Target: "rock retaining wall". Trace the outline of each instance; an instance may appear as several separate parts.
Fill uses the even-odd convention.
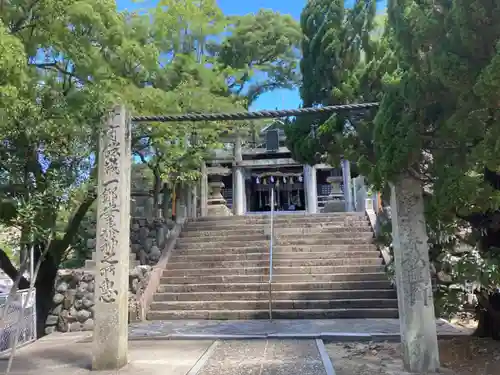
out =
[[[68,332],[83,331],[92,330],[94,323],[94,293],[95,287],[94,276],[94,272],[81,269],[69,269],[67,270],[59,270],[55,284],[55,294],[53,298],[54,307],[46,322],[45,332],[49,334],[55,331]],[[147,265],[141,265],[130,270],[129,283],[129,320],[136,320],[137,312],[138,302],[149,280],[152,267]]]
[[[153,219],[141,218],[132,218],[131,223],[130,241],[131,245],[131,252],[135,254],[141,265],[155,265],[159,259],[166,240],[169,237],[170,231],[173,228],[174,224],[171,220],[166,220],[162,218]]]
[[[171,230],[175,224],[173,221],[160,218],[150,218],[132,217],[130,227],[130,249],[131,253],[135,254],[137,259],[141,265],[155,265],[158,261],[161,254],[161,250],[169,236]],[[96,238],[95,222],[92,228],[87,229],[88,238],[87,243],[88,250],[91,252],[95,251]]]

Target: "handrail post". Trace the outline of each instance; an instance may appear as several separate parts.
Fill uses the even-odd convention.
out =
[[[271,197],[270,201],[271,205],[270,218],[270,236],[269,259],[269,279],[268,283],[269,303],[269,318],[272,322],[272,291],[273,269],[273,248],[274,226],[273,220],[274,214],[274,188],[271,184]]]

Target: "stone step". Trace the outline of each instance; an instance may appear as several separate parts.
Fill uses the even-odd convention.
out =
[[[295,301],[300,300],[332,300],[355,299],[359,300],[366,299],[397,299],[396,290],[385,289],[379,290],[375,289],[357,290],[301,290],[281,291],[272,289],[272,297],[274,301],[286,300],[291,300]],[[156,293],[153,300],[159,302],[166,301],[227,301],[244,300],[248,301],[265,300],[269,299],[269,294],[267,290],[255,291],[210,292],[199,292],[194,293],[190,292],[178,293]]]
[[[274,228],[275,235],[280,236],[295,236],[299,235],[303,236],[305,235],[318,236],[345,236],[368,235],[373,236],[373,232],[370,226],[339,226],[337,227],[313,227],[309,228],[305,227],[291,228]]]
[[[373,232],[365,213],[331,213],[311,215],[301,214],[277,214],[273,219],[274,231],[272,296],[275,319],[352,318],[397,318],[397,294],[387,278],[380,253],[374,243]],[[268,319],[270,215],[259,215],[201,218],[189,222],[182,232],[162,278],[147,318],[153,319]]]
[[[273,258],[273,268],[277,271],[282,267],[315,267],[319,266],[324,267],[330,266],[334,267],[341,266],[365,266],[382,265],[382,258],[373,256],[370,258],[347,258],[325,259],[287,259]],[[269,268],[269,260],[261,259],[255,260],[240,260],[208,261],[198,262],[194,261],[190,262],[169,262],[167,271],[191,270],[211,269],[217,270],[222,269],[232,269],[243,268],[245,269],[258,267]]]
[[[215,235],[208,237],[181,237],[177,240],[177,244],[183,244],[200,243],[200,242],[204,243],[208,242],[213,243],[231,241],[240,241],[244,242],[263,241],[268,241],[268,236],[263,233],[261,234],[239,235],[223,236]]]
[[[273,224],[277,227],[289,225],[294,226],[302,225],[307,226],[311,226],[319,224],[339,224],[343,225],[362,224],[369,224],[368,219],[364,216],[342,217],[336,217],[324,218],[312,216],[306,217],[302,216],[292,217],[275,216],[273,219]],[[187,226],[191,229],[208,230],[215,228],[220,229],[230,227],[246,227],[258,224],[270,226],[270,217],[260,218],[251,218],[247,216],[242,220],[234,216],[227,218],[235,218],[237,219],[227,220],[201,221],[190,222]]]
[[[374,251],[379,252],[375,244],[347,244],[325,245],[275,245],[273,247],[273,254],[288,253],[302,253],[341,252]],[[258,246],[224,247],[209,249],[176,249],[174,253],[177,257],[183,255],[189,256],[212,255],[220,254],[220,255],[260,253],[269,253],[269,242],[266,242],[265,246]]]
[[[275,213],[273,218],[280,219],[316,219],[326,221],[329,219],[360,218],[364,218],[366,217],[365,213],[357,212],[333,213],[324,213],[310,214],[303,212],[299,212],[295,213]],[[266,213],[264,214],[252,214],[240,216],[226,216],[222,217],[216,216],[199,217],[191,221],[191,223],[214,222],[235,221],[252,221],[264,219],[269,219],[270,213]]]
[[[273,309],[279,310],[298,309],[347,309],[351,308],[356,309],[361,309],[365,308],[370,309],[397,308],[398,304],[397,299],[392,298],[390,299],[354,299],[332,300],[272,300]],[[251,310],[249,309],[262,310],[268,308],[269,304],[268,298],[263,300],[247,301],[236,300],[232,301],[183,301],[153,302],[150,307],[150,311],[192,310]]]
[[[273,228],[276,235],[308,235],[316,234],[357,233],[372,233],[372,229],[368,225],[346,226],[334,225],[336,226],[320,227],[305,227],[279,228]],[[269,233],[269,226],[261,226],[260,228],[256,228],[252,225],[247,228],[242,228],[238,227],[231,229],[218,230],[220,229],[207,230],[189,229],[183,230],[180,236],[182,238],[196,238],[201,237],[205,238],[215,236],[222,237],[258,235],[264,235]]]
[[[234,254],[230,253],[208,254],[201,252],[189,255],[181,255],[175,254],[170,257],[170,264],[181,262],[204,262],[227,261],[240,261],[269,260],[269,249],[263,249],[259,252],[253,253]],[[273,250],[273,260],[276,262],[280,260],[305,259],[326,259],[351,258],[375,258],[380,256],[379,251],[375,249],[371,251],[335,251],[313,252],[277,252]]]
[[[277,283],[282,282],[322,282],[345,281],[380,281],[389,282],[385,272],[374,272],[367,271],[362,273],[340,273],[321,273],[309,274],[305,273],[295,274],[273,274],[273,282]],[[216,274],[212,270],[212,273],[205,275],[187,275],[173,276],[169,273],[167,277],[164,273],[161,279],[161,285],[172,284],[201,284],[224,283],[267,283],[270,275],[266,274],[249,275],[241,274],[233,275]]]
[[[281,235],[274,237],[273,247],[282,246],[322,245],[328,245],[332,246],[339,245],[343,245],[374,244],[374,238],[372,233],[365,235],[358,234],[354,235],[352,234],[340,235],[334,234],[325,236],[321,234],[307,236],[309,235],[289,235],[285,236]]]
[[[252,234],[248,235],[224,236],[215,235],[208,237],[183,237],[179,238],[178,243],[180,244],[205,242],[209,241],[211,243],[231,241],[240,241],[244,242],[263,241],[268,240],[268,235],[264,234]],[[319,239],[317,240],[342,239],[360,239],[368,241],[373,239],[373,232],[369,231],[362,232],[350,232],[326,233],[319,233],[312,235],[314,240]],[[306,235],[298,233],[290,234],[276,233],[274,237],[276,241],[285,241],[301,239]]]
[[[370,308],[366,309],[309,309],[273,310],[273,319],[371,319],[391,319],[398,318],[398,308]],[[163,311],[150,311],[147,315],[147,320],[205,319],[220,320],[236,320],[259,319],[269,319],[269,309],[261,310],[253,310],[235,310],[231,311],[203,310]]]
[[[295,274],[308,274],[312,275],[323,274],[348,273],[369,273],[384,272],[385,268],[381,265],[365,266],[351,265],[344,265],[340,266],[311,266],[279,267],[273,267],[274,275]],[[266,275],[270,272],[268,267],[248,267],[246,268],[222,268],[174,269],[164,270],[163,275],[165,277],[183,277],[206,276],[215,274],[220,275]]]
[[[385,290],[391,293],[395,291],[385,275],[382,274],[383,279],[376,280],[372,277],[368,277],[368,281],[329,281],[277,282],[273,282],[272,287],[273,291],[306,291],[324,290],[331,293],[338,291],[351,290],[368,290],[372,289],[379,290]],[[249,282],[247,283],[228,283],[184,284],[161,284],[158,289],[158,293],[208,293],[231,292],[268,292],[268,282]]]
[[[251,230],[253,229],[262,230],[270,228],[270,220],[253,223],[235,222],[211,223],[207,222],[201,223],[188,223],[183,230],[191,233],[197,231],[207,232],[208,231],[230,231]],[[302,221],[293,222],[283,221],[273,221],[273,226],[278,229],[281,228],[315,228],[319,227],[324,228],[348,227],[363,228],[371,228],[369,221],[365,219],[358,219],[354,220],[336,220],[327,222],[319,221],[304,222]]]
[[[338,228],[338,230],[322,230],[320,227],[317,231],[310,228],[303,229],[299,228],[279,229],[275,229],[274,232],[275,238],[291,238],[307,236],[312,236],[322,238],[331,238],[366,237],[370,238],[373,237],[373,231],[368,228],[352,228],[347,227],[343,228]],[[187,233],[180,237],[180,241],[193,242],[197,242],[209,240],[213,242],[218,241],[224,241],[228,240],[232,241],[241,240],[246,241],[267,239],[269,236],[270,230],[261,230],[256,232],[246,231],[227,231],[222,233],[218,231],[208,232],[195,232]]]
[[[305,237],[303,238],[286,239],[280,238],[276,239],[274,246],[283,246],[320,245],[354,245],[369,244],[373,242],[373,237],[339,238],[332,237],[325,239],[317,238],[315,236],[310,238]],[[217,242],[213,242],[210,238],[210,241],[205,240],[204,242],[193,242],[179,241],[176,245],[176,249],[197,249],[208,250],[220,248],[227,248],[248,247],[248,245],[264,248],[269,246],[269,240],[253,241],[251,243],[242,240],[236,241],[225,240]]]

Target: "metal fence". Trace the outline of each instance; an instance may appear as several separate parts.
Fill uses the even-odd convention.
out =
[[[0,293],[0,318],[4,315],[3,321],[0,321],[0,354],[7,354],[16,344],[16,348],[26,345],[36,340],[36,293],[34,289],[30,295],[29,290],[19,290],[13,297],[6,312],[4,313],[7,303],[9,293]],[[16,333],[17,335],[17,343],[16,340]]]

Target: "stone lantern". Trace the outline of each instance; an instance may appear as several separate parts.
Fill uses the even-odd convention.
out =
[[[342,190],[342,177],[336,176],[330,176],[325,180],[330,184],[332,188],[327,201],[323,209],[323,212],[345,212],[345,205],[344,194]]]
[[[231,170],[228,168],[217,166],[209,168],[209,180],[208,184],[209,192],[207,202],[208,216],[232,216],[233,214],[231,210],[227,206],[226,201],[222,195],[221,191],[224,187],[224,183],[222,181],[222,176],[226,176],[231,174]]]

